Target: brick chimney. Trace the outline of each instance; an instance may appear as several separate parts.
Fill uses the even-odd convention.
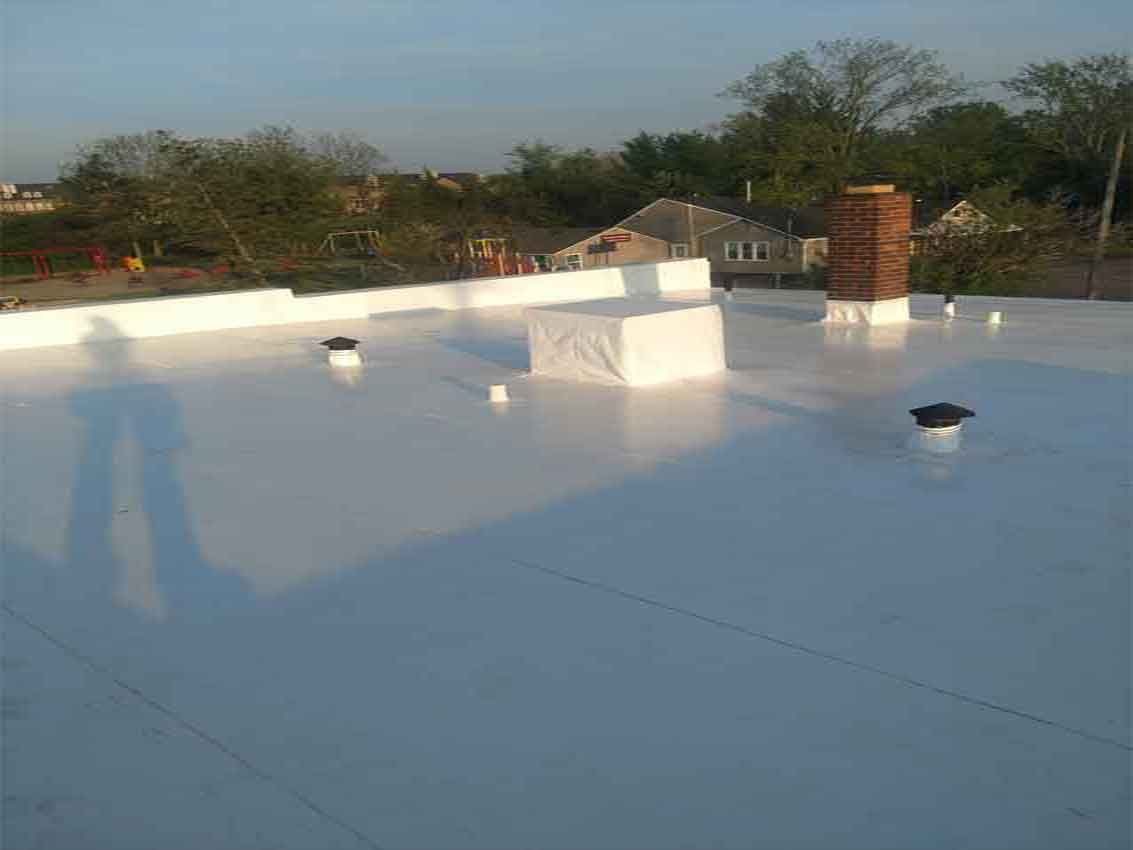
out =
[[[853,186],[827,201],[829,224],[827,310],[825,321],[832,323],[878,325],[908,322],[909,235],[911,224],[912,199],[909,194],[895,192],[892,185]]]

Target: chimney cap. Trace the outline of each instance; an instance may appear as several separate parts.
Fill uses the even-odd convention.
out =
[[[342,336],[337,336],[322,342],[319,344],[327,347],[329,351],[345,351],[354,350],[360,341]]]
[[[888,184],[874,183],[876,184],[857,185],[847,186],[844,190],[844,194],[873,194],[894,193],[896,188],[895,184]]]
[[[916,418],[917,426],[933,429],[950,428],[960,424],[961,420],[965,418],[974,417],[975,413],[967,408],[949,403],[938,403],[913,409],[908,412]]]

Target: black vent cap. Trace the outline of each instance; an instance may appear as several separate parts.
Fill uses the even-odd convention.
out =
[[[354,339],[338,336],[321,342],[320,345],[326,346],[331,351],[345,351],[354,350],[360,341]]]
[[[960,424],[962,419],[976,416],[973,411],[963,407],[949,403],[938,403],[928,406],[912,409],[908,412],[915,417],[917,425],[926,428],[948,428]]]

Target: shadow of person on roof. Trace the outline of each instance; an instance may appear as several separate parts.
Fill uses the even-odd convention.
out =
[[[189,447],[179,404],[166,385],[150,380],[132,359],[131,344],[108,319],[94,318],[84,344],[95,369],[88,381],[68,397],[70,411],[83,425],[66,535],[66,560],[89,591],[110,604],[135,608],[152,619],[206,619],[248,597],[242,578],[211,566],[202,554],[188,498],[181,479],[181,463]]]

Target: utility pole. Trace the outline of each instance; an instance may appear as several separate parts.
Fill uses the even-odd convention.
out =
[[[1116,142],[1114,156],[1108,178],[1104,201],[1098,228],[1097,239],[1087,278],[1085,298],[1095,300],[1099,297],[1097,279],[1101,264],[1104,258],[1105,246],[1108,239],[1117,185],[1126,139],[1127,127],[1123,127]]]

